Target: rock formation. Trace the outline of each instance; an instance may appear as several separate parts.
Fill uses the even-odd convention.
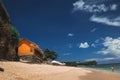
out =
[[[13,26],[12,25],[8,14],[1,0],[0,1],[0,60],[13,60],[17,59],[17,46],[19,38],[19,36],[17,32]]]

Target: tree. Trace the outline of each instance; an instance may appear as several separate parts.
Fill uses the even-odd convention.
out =
[[[13,24],[8,23],[7,26],[8,27],[10,31],[10,37],[11,35],[10,40],[11,45],[13,45],[13,46],[17,44],[18,44],[19,38],[19,32],[15,29],[16,28],[11,25]]]
[[[54,51],[48,50],[50,49],[46,49],[44,50],[45,58],[43,59],[48,60],[55,60],[58,56],[56,52]]]
[[[20,37],[19,33],[13,25],[9,23],[7,25],[10,31],[10,45],[9,48],[10,50],[12,50],[12,51],[10,51],[10,54],[14,55],[14,60],[19,60],[19,58],[17,52],[18,52],[18,42],[19,42],[19,37]],[[13,54],[13,53],[15,53]],[[15,55],[14,54],[15,54]]]

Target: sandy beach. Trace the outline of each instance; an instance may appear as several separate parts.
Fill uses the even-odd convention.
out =
[[[89,69],[85,68],[76,68],[72,67],[60,66],[56,66],[41,64],[32,64],[17,62],[0,62],[0,67],[4,68],[5,71],[4,72],[0,72],[0,80],[120,80],[120,75],[114,74],[107,72],[96,70]]]

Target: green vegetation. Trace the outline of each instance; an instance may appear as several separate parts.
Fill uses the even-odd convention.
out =
[[[53,60],[57,59],[58,56],[56,52],[54,51],[48,50],[50,49],[45,49],[44,52],[45,56],[44,60],[49,61],[49,60]]]
[[[13,49],[14,53],[13,51],[14,55],[15,53],[14,60],[19,60],[19,57],[17,51],[18,53],[18,44],[20,36],[19,33],[15,28],[15,27],[12,26],[12,24],[7,24],[8,27],[10,31],[10,42],[11,46],[14,50]],[[12,50],[12,49],[11,48],[11,50]]]
[[[71,62],[63,62],[66,63],[67,66],[75,66],[86,65],[84,66],[93,65],[97,65],[97,61],[92,61],[82,62],[78,62],[75,61]]]
[[[10,37],[11,35],[10,40],[10,42],[13,46],[17,44],[19,40],[19,32],[14,28],[16,27],[14,27],[9,23],[8,22],[7,27],[8,27],[10,31]]]

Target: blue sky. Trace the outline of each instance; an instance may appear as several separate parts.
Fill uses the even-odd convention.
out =
[[[3,0],[4,3],[7,9],[13,24],[19,32],[21,38],[26,38],[34,42],[40,46],[43,50],[47,48],[48,48],[57,52],[59,56],[58,60],[63,61],[81,61],[96,60],[99,62],[107,62],[116,61],[116,62],[120,60],[120,1],[118,0]]]

